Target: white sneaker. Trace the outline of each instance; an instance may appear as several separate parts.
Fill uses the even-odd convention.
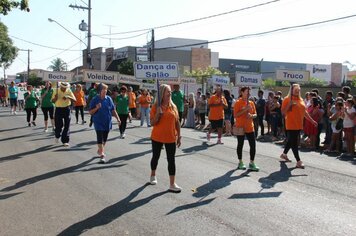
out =
[[[65,147],[68,147],[69,145],[69,143],[63,143],[64,148]]]
[[[106,163],[106,159],[103,157],[102,157],[99,162],[101,164],[105,164]]]
[[[45,131],[47,134],[48,130],[49,129],[44,129],[44,133]]]
[[[121,136],[122,139],[125,139],[125,135],[126,136],[124,132]]]
[[[180,187],[175,183],[169,187],[169,191],[176,193],[180,193],[182,189],[181,187]]]
[[[59,143],[59,139],[57,138],[55,138],[55,143],[58,144]]]
[[[15,110],[13,114],[16,115],[17,115],[17,112]]]
[[[152,185],[156,185],[157,184],[157,180],[156,176],[151,176],[150,179],[150,184]]]

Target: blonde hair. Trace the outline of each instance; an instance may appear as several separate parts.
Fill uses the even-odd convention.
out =
[[[292,85],[288,93],[287,97],[292,97],[293,93],[293,89],[296,87],[299,87],[299,93],[298,97],[301,99],[302,99],[301,94],[301,92],[300,85],[296,83]]]
[[[157,109],[158,107],[158,98],[160,99],[159,104],[162,104],[163,99],[165,91],[169,88],[170,88],[170,86],[166,84],[161,84],[159,88],[159,98],[158,96],[155,102],[155,105]],[[171,98],[171,97],[169,98],[168,107],[172,108],[176,116],[177,119],[179,117],[177,108],[175,104],[173,102]]]
[[[191,100],[193,101],[193,106],[194,108],[196,104],[195,97],[195,96],[193,92],[189,93],[188,97],[188,101]]]

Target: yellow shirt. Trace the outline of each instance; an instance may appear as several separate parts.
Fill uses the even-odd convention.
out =
[[[74,99],[72,100],[76,101],[75,97],[70,88],[66,89],[66,90],[64,93],[59,87],[58,89],[54,89],[54,91],[52,95],[52,98],[53,100],[58,91],[58,98],[56,102],[55,101],[55,106],[58,107],[62,108],[67,107],[71,105],[71,100],[68,98]],[[66,99],[62,99],[65,97],[66,97]]]

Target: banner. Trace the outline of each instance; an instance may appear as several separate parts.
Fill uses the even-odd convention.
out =
[[[180,79],[180,83],[183,84],[196,84],[196,78],[190,77],[181,77]]]
[[[223,76],[213,75],[211,79],[211,81],[214,85],[229,86],[230,82],[230,78],[227,76]]]
[[[167,84],[169,85],[180,84],[180,82],[179,78],[172,78],[162,79],[160,78],[158,79],[160,84]]]
[[[118,79],[119,73],[117,72],[98,71],[94,70],[84,70],[83,72],[84,80],[85,82],[94,83],[116,84],[118,84]]]
[[[18,100],[24,100],[24,93],[28,92],[27,91],[27,87],[18,87]]]
[[[135,62],[134,65],[134,73],[136,78],[141,79],[156,79],[156,78],[160,79],[177,78],[179,77],[178,68],[178,63],[176,62]]]
[[[238,70],[235,74],[235,85],[243,87],[242,86],[260,87],[262,84],[262,75],[257,73],[252,73],[238,72]]]
[[[72,82],[73,74],[72,72],[62,71],[43,71],[43,75],[42,80],[45,81],[51,81],[68,82]]]
[[[146,89],[151,91],[153,90],[157,90],[157,86],[156,83],[141,83],[140,88],[141,89]]]
[[[277,70],[276,73],[276,79],[277,81],[281,81],[300,82],[306,82],[309,80],[310,76],[310,72],[308,71],[290,70]]]

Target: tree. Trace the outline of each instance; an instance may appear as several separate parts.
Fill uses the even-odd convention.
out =
[[[263,79],[262,84],[263,88],[267,90],[273,90],[276,86],[276,80],[275,80],[272,78],[268,78],[264,80]]]
[[[134,75],[134,71],[133,62],[130,60],[126,60],[122,62],[118,65],[118,69],[119,73],[127,75]]]
[[[317,78],[311,77],[309,81],[305,83],[305,86],[308,87],[324,87],[328,85],[329,84],[325,81],[321,79]]]
[[[19,9],[25,11],[29,12],[30,11],[29,7],[28,0],[15,1],[13,0],[0,0],[0,14],[6,15],[14,8],[21,8]]]
[[[0,67],[4,68],[4,70],[10,66],[16,57],[18,52],[18,50],[13,44],[12,40],[9,38],[8,33],[7,27],[1,22],[0,23]]]
[[[42,79],[38,77],[37,76],[35,73],[31,73],[28,79],[27,84],[30,85],[34,86],[35,87],[39,87],[40,85],[44,85],[45,83],[46,82],[42,81]]]
[[[67,71],[67,65],[68,67],[67,63],[65,63],[62,59],[58,58],[51,60],[51,65],[47,68],[52,70],[55,71]]]
[[[226,72],[222,73],[219,69],[214,68],[210,66],[205,69],[205,70],[200,69],[190,71],[186,71],[184,72],[184,76],[196,78],[197,82],[202,84],[202,88],[204,91],[204,84],[208,78],[212,77],[213,75],[228,76],[228,73]]]

